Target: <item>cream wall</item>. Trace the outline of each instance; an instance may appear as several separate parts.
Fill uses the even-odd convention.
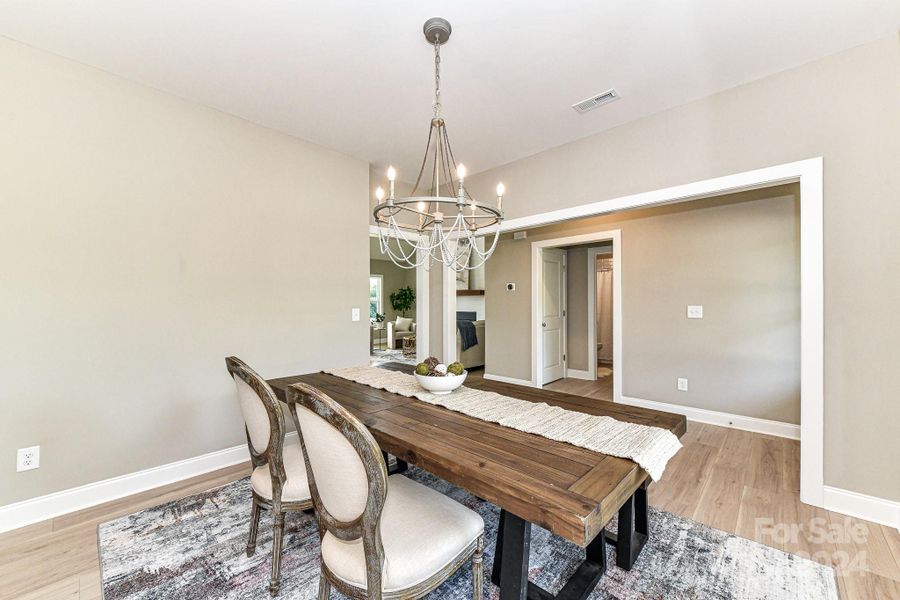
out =
[[[825,379],[825,484],[896,501],[900,500],[900,478],[895,475],[900,459],[900,439],[895,428],[900,419],[900,374],[893,349],[900,347],[897,307],[900,303],[900,245],[897,241],[897,225],[900,220],[900,37],[891,36],[533,156],[466,179],[472,195],[489,198],[494,183],[501,178],[509,191],[503,202],[509,217],[517,217],[818,156],[824,156]],[[516,332],[509,342],[531,344],[525,333]],[[505,281],[528,274],[498,272]],[[488,306],[488,320],[495,312]]]
[[[501,243],[518,247],[517,259],[530,267],[532,241],[600,231],[621,230],[623,361],[623,392],[624,396],[799,424],[800,361],[799,186],[793,185],[694,202],[575,221],[530,231],[526,241],[506,239]],[[488,321],[486,334],[494,343],[487,358],[488,371],[494,374],[496,365],[516,378],[530,378],[531,357],[530,346],[503,345],[505,333],[513,324],[530,322],[530,280],[521,284],[522,294],[487,298],[489,303],[501,302],[498,310],[510,324],[505,330]],[[587,247],[569,248],[567,260],[567,353],[570,368],[587,370],[588,286]],[[703,320],[686,319],[687,304],[704,305]],[[677,377],[688,377],[691,386],[687,393],[675,390]]]
[[[334,366],[364,363],[367,358],[367,320],[350,322],[351,307],[366,308],[368,256],[364,194],[368,191],[368,168],[365,163],[8,40],[0,39],[0,289],[0,362],[3,366],[0,381],[0,505],[245,443],[245,436],[223,360],[229,353],[242,357],[267,377]],[[42,450],[40,469],[15,473],[15,449],[38,444]]]

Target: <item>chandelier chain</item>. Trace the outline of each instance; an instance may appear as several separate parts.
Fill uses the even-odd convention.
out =
[[[440,47],[441,45],[437,36],[436,36],[434,44],[434,65],[435,89],[433,106],[434,116],[435,118],[439,118],[441,114],[441,110],[440,95],[441,91],[440,86],[441,81],[440,70]]]

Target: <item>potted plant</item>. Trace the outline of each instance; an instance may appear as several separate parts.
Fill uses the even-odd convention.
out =
[[[401,288],[395,292],[390,294],[390,301],[394,310],[400,312],[403,317],[406,317],[406,311],[410,309],[415,301],[415,292],[412,288],[408,287]]]

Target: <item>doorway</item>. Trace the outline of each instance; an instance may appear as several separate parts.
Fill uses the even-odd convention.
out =
[[[393,362],[415,364],[427,357],[429,317],[428,271],[422,266],[412,269],[401,267],[393,263],[388,256],[382,254],[377,233],[370,229],[369,240],[369,303],[368,312],[370,365],[377,365]]]
[[[621,401],[622,340],[621,329],[621,233],[619,229],[537,241],[532,243],[532,281],[541,283],[532,287],[532,346],[535,350],[532,357],[532,386],[542,387],[561,378],[575,378],[597,382],[597,369],[589,366],[597,364],[596,337],[596,270],[597,256],[605,252],[610,258],[610,299],[611,333],[607,348],[611,372],[606,382],[612,390],[604,400]],[[549,270],[552,275],[556,253],[562,253],[566,257],[562,270],[562,286],[560,316],[564,330],[558,339],[545,330],[553,331],[553,321],[546,319],[554,313],[553,287],[547,287],[544,272]],[[569,310],[570,305],[582,307],[577,315]],[[566,290],[572,290],[576,300],[568,298]],[[560,352],[556,351],[555,340],[560,339]],[[555,364],[558,356],[562,361],[561,368]]]

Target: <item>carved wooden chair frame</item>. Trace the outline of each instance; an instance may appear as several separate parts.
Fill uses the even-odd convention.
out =
[[[366,565],[366,589],[348,583],[335,576],[323,561],[318,599],[327,600],[332,586],[345,596],[360,600],[412,600],[420,598],[431,592],[471,559],[473,563],[474,600],[481,600],[483,583],[482,557],[484,546],[483,535],[466,547],[445,567],[427,579],[410,588],[382,593],[382,577],[384,558],[380,529],[380,518],[386,497],[388,473],[381,449],[369,431],[356,417],[317,388],[303,383],[295,383],[288,388],[287,401],[299,435],[308,473],[308,478],[321,540],[327,531],[344,542],[362,538]],[[360,457],[367,477],[368,491],[365,509],[355,520],[347,522],[339,521],[329,513],[322,503],[306,450],[296,408],[298,404],[315,413],[341,432]]]
[[[287,477],[284,467],[283,456],[285,433],[285,419],[274,392],[263,378],[239,358],[233,356],[226,358],[226,364],[229,374],[236,376],[246,383],[256,393],[268,414],[270,427],[268,446],[261,452],[257,452],[254,448],[249,431],[245,424],[245,431],[253,470],[268,463],[271,478],[272,500],[265,498],[253,490],[252,495],[253,500],[250,532],[246,552],[248,557],[255,553],[258,527],[262,509],[271,510],[274,516],[274,528],[271,578],[269,587],[271,595],[277,595],[280,583],[280,573],[285,513],[307,511],[313,508],[313,500],[297,501],[282,501],[283,488]]]

